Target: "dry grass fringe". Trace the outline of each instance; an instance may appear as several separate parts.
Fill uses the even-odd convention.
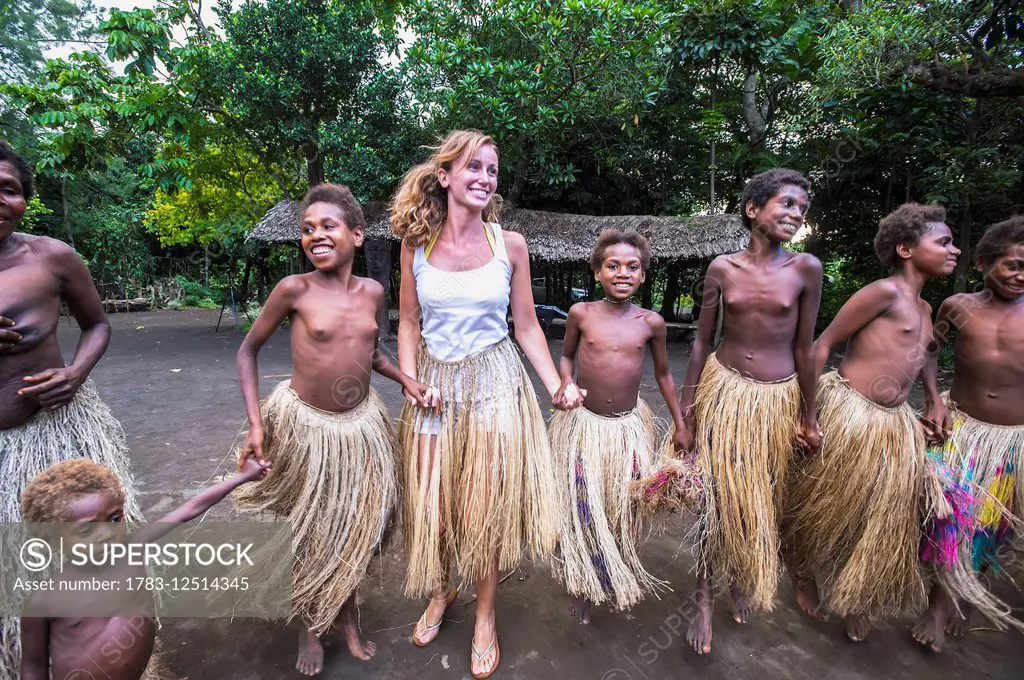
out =
[[[571,595],[585,598],[596,605],[610,601],[619,611],[629,609],[649,593],[655,593],[667,585],[644,570],[638,555],[638,547],[643,540],[645,527],[630,494],[632,482],[650,471],[654,457],[655,427],[653,413],[641,398],[629,413],[614,418],[597,415],[582,407],[569,412],[558,411],[549,425],[549,435],[563,502],[561,535],[557,560],[553,563],[553,573]]]
[[[372,559],[389,533],[401,500],[397,469],[399,454],[392,421],[374,389],[360,405],[344,413],[322,411],[302,402],[286,382],[280,383],[260,406],[266,435],[265,453],[274,466],[263,480],[242,487],[234,496],[240,506],[256,512],[268,511],[291,522],[294,557],[292,602],[293,618],[300,615],[305,625],[318,635],[328,629],[364,577]]]
[[[695,398],[695,444],[705,489],[705,501],[701,518],[695,525],[698,535],[698,566],[718,578],[733,583],[747,596],[756,610],[766,612],[773,610],[782,565],[779,532],[788,466],[794,450],[801,398],[795,376],[773,383],[755,382],[723,366],[712,352],[705,364]]]
[[[411,598],[431,595],[448,583],[450,566],[454,562],[465,580],[482,578],[496,568],[508,572],[518,565],[526,548],[534,559],[553,553],[560,528],[558,493],[555,487],[549,444],[538,400],[513,343],[507,338],[494,346],[456,363],[437,360],[421,345],[418,355],[418,378],[441,391],[443,406],[433,461],[426,461],[421,474],[418,455],[422,428],[430,413],[407,404],[403,407],[399,431],[406,458],[405,474],[404,533],[409,563],[404,593]]]
[[[92,380],[87,378],[70,403],[54,411],[40,411],[21,426],[0,431],[0,523],[21,522],[21,494],[33,478],[56,463],[77,458],[88,458],[109,467],[122,482],[126,495],[125,513],[127,521],[134,523],[142,520],[123,431],[120,425],[99,395]],[[20,643],[20,619],[5,616],[0,624],[0,680],[15,680],[20,677],[21,648]]]
[[[705,494],[700,468],[695,458],[676,458],[671,436],[666,438],[667,442],[659,448],[662,452],[649,474],[631,484],[631,496],[642,517],[650,518],[669,513],[679,514],[685,511],[697,514],[702,513]]]
[[[807,458],[790,487],[790,509],[787,515],[787,545],[792,548],[796,573],[817,576],[826,608],[839,615],[866,614],[872,617],[894,616],[919,608],[925,601],[926,587],[918,557],[924,507],[938,508],[934,488],[925,501],[926,479],[925,441],[912,408],[907,403],[895,408],[880,407],[857,392],[834,370],[819,379],[816,398],[823,438],[820,454]]]
[[[963,412],[944,394],[944,398],[954,417],[954,428],[943,449],[943,457],[960,483],[969,483],[976,489],[978,497],[973,519],[974,525],[961,533],[956,563],[951,568],[935,570],[935,578],[953,598],[968,602],[1002,631],[1012,627],[1024,633],[1024,622],[1012,615],[1012,609],[985,586],[974,568],[973,551],[974,530],[1000,525],[1004,520],[1010,523],[1013,534],[1021,534],[1022,522],[1018,515],[1022,507],[1021,498],[1024,486],[1024,426],[998,426],[980,421]],[[1012,511],[1003,504],[997,494],[1010,496]],[[1013,467],[1012,479],[1007,480],[1007,469]],[[1008,484],[1012,486],[1012,491],[1002,487]]]

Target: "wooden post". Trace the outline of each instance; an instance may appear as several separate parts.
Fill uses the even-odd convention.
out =
[[[385,300],[389,299],[391,264],[391,242],[386,239],[374,239],[365,241],[364,248],[368,276],[383,285],[385,293]],[[378,336],[382,342],[390,339],[390,326],[388,305],[386,303],[382,314],[378,321],[379,327]]]

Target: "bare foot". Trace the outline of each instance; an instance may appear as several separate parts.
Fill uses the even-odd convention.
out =
[[[299,649],[296,669],[304,675],[310,676],[314,676],[320,673],[323,667],[323,659],[324,655],[323,648],[317,636],[308,629],[304,628],[300,630],[299,639]]]
[[[474,677],[487,676],[495,670],[499,658],[497,634],[493,611],[489,616],[477,616],[472,644],[471,667],[471,672]]]
[[[585,625],[590,623],[590,613],[591,607],[590,603],[586,598],[578,597],[573,597],[570,603],[570,611],[579,623]]]
[[[960,612],[956,612],[954,608],[945,628],[946,633],[954,637],[961,637],[968,632],[970,623],[971,609],[968,604],[962,604],[960,608]]]
[[[741,625],[746,623],[753,608],[749,597],[733,584],[729,586],[733,602],[734,620]]]
[[[362,661],[368,661],[373,658],[377,650],[376,643],[362,639],[358,619],[358,614],[355,607],[355,594],[353,594],[345,604],[335,625],[344,635],[349,650],[352,656]]]
[[[845,617],[846,634],[851,641],[857,642],[861,642],[865,640],[870,632],[871,628],[870,622],[867,616],[860,614],[856,614]]]
[[[947,617],[945,610],[933,600],[926,611],[917,622],[912,633],[915,640],[923,646],[927,647],[933,652],[940,653],[945,640],[945,625]]]
[[[817,621],[826,621],[828,617],[821,604],[816,584],[813,579],[805,580],[793,579],[793,585],[796,601],[800,609],[810,618]]]
[[[706,579],[699,579],[697,590],[695,594],[698,610],[697,614],[691,622],[687,632],[687,641],[698,655],[711,654],[712,628],[713,600],[710,588],[710,582]]]

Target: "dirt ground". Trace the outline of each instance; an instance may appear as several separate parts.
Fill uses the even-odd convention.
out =
[[[788,584],[783,585],[775,612],[741,626],[732,622],[727,597],[717,600],[713,655],[702,659],[689,650],[683,637],[691,614],[690,593],[694,583],[689,546],[683,542],[686,527],[680,521],[649,542],[642,555],[651,572],[668,582],[673,591],[647,600],[625,615],[596,610],[592,624],[585,628],[569,620],[567,598],[550,576],[547,565],[526,562],[500,586],[498,617],[503,662],[495,678],[585,678],[589,680],[652,680],[699,675],[710,679],[755,678],[759,680],[1024,678],[1024,640],[1016,633],[991,632],[983,620],[967,638],[949,641],[942,655],[927,654],[910,637],[911,620],[878,622],[868,642],[858,645],[845,641],[840,621],[813,624],[796,610]],[[220,332],[215,334],[216,310],[111,315],[114,333],[110,349],[92,376],[125,429],[146,515],[153,520],[228,470],[230,449],[245,421],[233,357],[243,335],[235,332],[228,314]],[[329,638],[323,678],[418,678],[422,680],[468,677],[473,608],[465,595],[452,610],[437,641],[425,650],[414,647],[408,638],[424,604],[401,596],[404,562],[399,543],[374,568],[359,596],[363,632],[380,647],[376,657],[366,664],[352,659],[340,638]],[[171,619],[160,632],[170,670],[180,678],[238,680],[302,677],[294,669],[298,627],[251,619],[221,620]],[[262,394],[289,374],[289,335],[280,330],[260,354]],[[401,398],[396,386],[375,376],[374,384],[395,415]],[[687,347],[673,344],[669,351],[677,383],[683,379]],[[642,394],[655,409],[661,402],[649,366]],[[62,322],[60,334],[66,355],[73,352],[78,331]],[[997,586],[1013,606],[1024,607],[1024,596]],[[232,516],[227,501],[210,518]],[[560,352],[560,343],[552,342],[552,353]]]

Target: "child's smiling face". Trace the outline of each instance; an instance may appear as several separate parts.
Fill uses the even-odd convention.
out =
[[[364,234],[362,227],[351,229],[346,223],[341,208],[333,203],[319,201],[310,205],[304,212],[303,216],[301,240],[302,247],[307,256],[317,269],[323,271],[334,271],[353,259],[355,250],[363,244]]]
[[[124,522],[124,514],[123,503],[106,492],[95,492],[77,496],[68,503],[61,531],[68,551],[75,544],[95,544],[120,541],[125,535],[127,528]]]
[[[979,257],[977,263],[978,270],[984,273],[985,286],[1005,301],[1014,301],[1024,295],[1024,244],[1013,244],[991,263],[985,263]]]
[[[644,279],[643,265],[640,251],[634,246],[627,243],[616,243],[605,250],[601,269],[595,273],[595,278],[600,284],[606,296],[612,300],[619,301],[625,300],[634,295]]]

